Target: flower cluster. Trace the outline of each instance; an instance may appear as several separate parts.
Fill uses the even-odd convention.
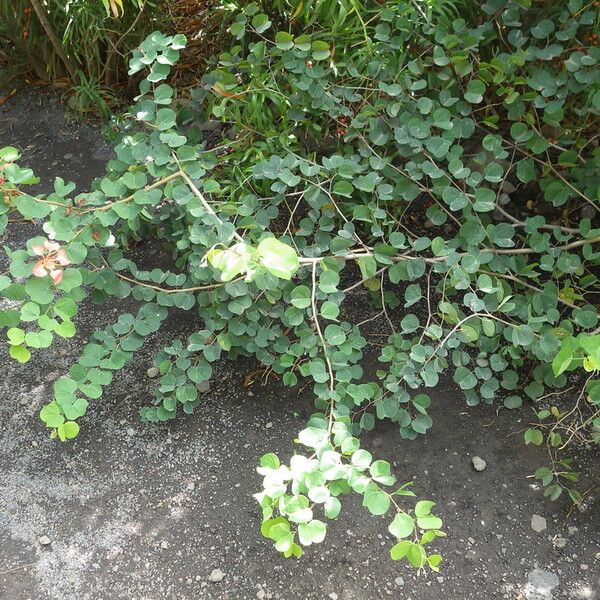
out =
[[[62,267],[68,266],[71,262],[68,257],[66,252],[57,242],[46,240],[43,244],[31,246],[34,254],[41,257],[35,264],[32,271],[33,275],[37,277],[44,277],[49,275],[55,285],[59,284],[63,277],[63,271]]]

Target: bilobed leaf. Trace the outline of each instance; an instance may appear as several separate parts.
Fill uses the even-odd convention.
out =
[[[405,513],[397,513],[392,522],[388,527],[388,529],[392,535],[399,539],[408,537],[414,532],[414,519],[409,515]]]
[[[325,537],[327,528],[326,524],[318,520],[313,520],[308,523],[302,523],[298,525],[298,530],[299,540],[302,545],[307,546],[313,544],[321,543]]]
[[[257,247],[257,253],[261,260],[261,264],[271,273],[282,279],[290,280],[299,267],[299,261],[295,250],[290,246],[281,242],[273,237],[269,237],[262,240]]]

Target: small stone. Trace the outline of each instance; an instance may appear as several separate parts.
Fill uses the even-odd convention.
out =
[[[30,399],[26,396],[19,400],[19,404],[23,406],[29,404]]]
[[[554,546],[557,548],[564,548],[567,544],[567,539],[561,536],[557,536],[553,541]]]
[[[500,205],[505,205],[509,204],[511,200],[509,195],[506,193],[502,193],[499,197],[499,201]]]
[[[169,545],[167,541],[162,541],[160,545],[160,546],[162,549],[166,549],[170,546]]]
[[[266,594],[264,590],[260,589],[256,594],[256,596],[259,600],[263,600],[265,598]]]
[[[333,592],[328,595],[328,597],[332,600],[338,600],[338,594],[334,592]]]
[[[591,205],[587,205],[587,204],[582,207],[580,215],[582,220],[583,219],[585,218],[589,218],[593,219],[595,215],[595,211],[593,206]]]
[[[195,484],[194,482],[190,482],[186,485],[186,489],[189,491],[193,491],[195,488]]]
[[[539,533],[547,529],[547,522],[545,518],[539,515],[534,514],[531,519],[531,527],[535,532]]]
[[[395,579],[395,583],[397,587],[403,587],[405,583],[404,579],[402,577],[398,577]]]
[[[206,393],[210,391],[211,385],[209,380],[205,380],[197,383],[196,386],[197,390],[201,393]]]
[[[151,367],[147,370],[147,374],[148,378],[155,378],[158,376],[159,372],[158,368],[156,367]]]
[[[475,455],[472,459],[472,464],[475,471],[482,472],[480,471],[486,470],[485,469],[487,465],[486,461],[481,458]]]
[[[46,546],[51,544],[52,542],[50,538],[46,535],[43,535],[38,538],[38,543],[43,546]]]
[[[559,579],[554,573],[537,568],[536,568],[528,574],[528,581],[524,590],[524,595],[527,600],[535,600],[544,598],[549,600],[553,596],[552,592],[559,584]]]
[[[589,569],[589,565],[582,563],[580,566],[580,570],[585,571],[587,571]]]
[[[272,428],[273,426],[273,422],[268,422],[267,424],[266,422],[265,428],[268,429]]]
[[[132,436],[135,435],[135,429],[134,429],[130,427],[129,429],[128,427],[126,431],[128,436]]]
[[[219,569],[214,569],[210,574],[208,578],[208,580],[212,583],[216,583],[220,582],[224,579],[225,575],[224,572]]]

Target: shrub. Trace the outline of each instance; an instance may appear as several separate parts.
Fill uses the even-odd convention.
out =
[[[437,386],[445,371],[463,391],[469,405],[499,400],[508,408],[519,408],[525,400],[541,408],[547,394],[566,386],[565,370],[583,364],[592,374],[577,401],[581,435],[598,427],[598,313],[596,307],[599,229],[594,228],[600,195],[600,153],[596,136],[600,106],[600,50],[595,43],[598,11],[580,1],[531,8],[528,1],[491,0],[480,7],[469,3],[470,22],[452,16],[453,3],[422,10],[417,2],[352,3],[352,10],[300,21],[281,2],[272,16],[247,3],[229,27],[234,41],[184,103],[165,81],[186,40],[154,33],[134,51],[129,74],[147,70],[135,104],[120,122],[121,134],[106,174],[90,193],[74,194],[74,186],[57,178],[53,195],[35,198],[15,188],[30,181],[33,173],[14,164],[16,152],[4,149],[5,213],[44,221],[45,237],[32,238],[24,249],[6,249],[11,271],[0,278],[0,293],[17,305],[1,312],[13,358],[28,361],[31,348],[49,347],[55,335],[72,336],[77,305],[88,293],[96,301],[131,295],[143,304],[137,315],[128,314],[95,335],[67,376],[56,381],[53,401],[40,412],[44,423],[62,440],[76,436],[86,409],[174,307],[197,310],[205,326],[164,349],[155,359],[160,375],[153,404],[140,410],[146,421],[165,421],[202,406],[197,385],[212,376],[211,364],[223,354],[253,356],[290,386],[312,379],[317,411],[296,439],[304,449],[284,465],[274,453],[261,458],[263,532],[285,556],[300,556],[303,547],[323,540],[327,528],[316,512],[335,519],[341,511],[340,495],[352,491],[363,496],[363,505],[374,515],[394,513],[388,529],[398,540],[390,556],[437,570],[441,558],[425,547],[443,534],[431,502],[420,500],[408,511],[399,498],[413,495],[407,484],[397,487],[389,465],[360,447],[359,434],[385,418],[397,424],[402,437],[412,439],[431,428],[430,397],[422,391]],[[341,306],[351,288],[366,286],[390,329],[376,380],[366,381],[361,362],[366,341],[357,326],[341,318]],[[173,253],[175,269],[143,271],[130,259],[128,244],[151,237],[161,240]],[[543,479],[556,497],[565,484],[559,464]],[[206,141],[202,124],[209,118],[222,122],[220,139]],[[542,427],[524,435],[527,442],[555,444]],[[397,323],[391,309],[407,309]]]

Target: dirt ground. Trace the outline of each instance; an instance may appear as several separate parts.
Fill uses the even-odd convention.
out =
[[[450,381],[433,392],[433,429],[413,442],[402,440],[393,426],[380,425],[365,441],[376,456],[391,461],[400,480],[413,480],[417,495],[435,500],[449,537],[437,546],[445,558],[440,573],[417,576],[412,568],[388,559],[392,541],[383,519],[370,516],[355,497],[346,499],[341,516],[330,524],[327,539],[299,560],[283,560],[259,534],[260,515],[252,495],[261,487],[255,467],[261,454],[272,450],[289,459],[294,436],[312,410],[310,392],[291,391],[276,383],[243,387],[244,375],[254,368],[251,363],[221,361],[199,412],[161,426],[140,423],[136,410],[145,403],[155,382],[145,375],[155,353],[174,337],[190,331],[189,317],[176,315],[140,351],[133,363],[90,408],[77,441],[65,445],[50,440],[36,413],[51,396],[52,382],[75,362],[89,332],[114,320],[122,305],[97,306],[89,301],[78,315],[79,335],[38,353],[25,367],[9,360],[4,346],[0,348],[0,594],[1,600],[190,600],[194,599],[373,600],[382,598],[448,600],[490,599],[533,600],[600,598],[600,501],[592,498],[583,511],[570,509],[566,501],[548,503],[529,475],[544,462],[543,450],[524,446],[521,434],[529,415],[490,407],[468,408]],[[21,147],[27,163],[43,178],[47,190],[55,174],[76,181],[84,190],[112,155],[94,128],[68,124],[59,103],[51,95],[27,90],[0,107],[0,144]],[[23,225],[6,235],[2,243],[16,246],[33,234],[33,225]],[[582,451],[577,459],[588,465],[600,465],[598,452]],[[546,528],[538,533],[531,527],[534,516],[546,518]],[[472,456],[482,457],[488,466],[479,473],[472,468]],[[365,304],[358,293],[350,308],[360,314]],[[223,573],[222,580],[212,574],[216,568]]]

